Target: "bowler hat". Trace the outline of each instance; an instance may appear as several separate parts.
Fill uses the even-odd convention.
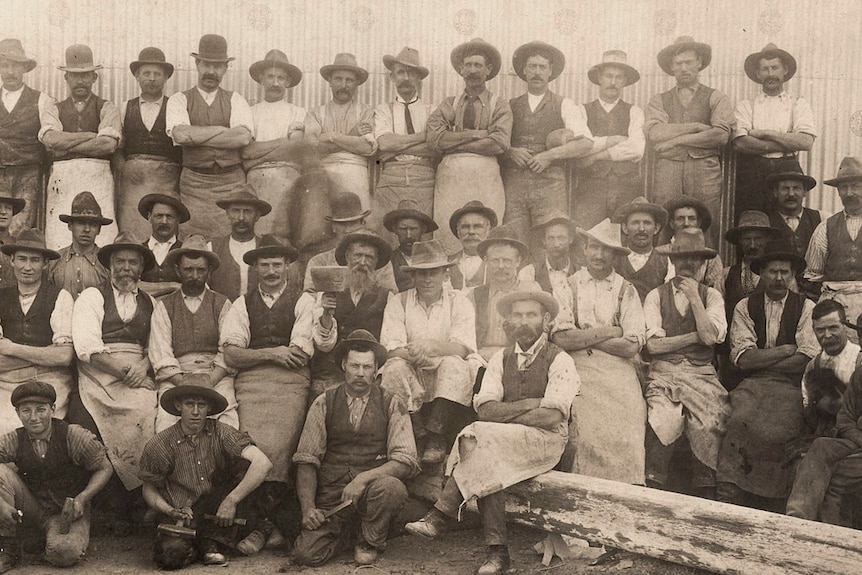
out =
[[[471,213],[476,213],[485,216],[490,222],[492,228],[497,226],[498,220],[496,212],[492,208],[485,206],[480,200],[471,200],[463,206],[452,213],[449,220],[449,227],[453,234],[457,237],[457,228],[460,218],[465,215]]]
[[[66,72],[81,73],[94,71],[102,68],[102,65],[94,65],[94,60],[92,51],[88,46],[81,44],[70,45],[66,50],[65,55],[66,66],[58,66],[59,70]]]
[[[9,196],[4,196],[0,195],[0,203],[5,203],[11,205],[13,211],[13,215],[20,213],[26,205],[26,200],[23,198],[17,198]]]
[[[490,66],[491,70],[486,80],[490,80],[498,74],[501,68],[501,54],[495,47],[480,38],[475,38],[455,47],[450,54],[450,61],[455,70],[460,73],[464,58],[468,55],[479,53],[485,57],[486,64]]]
[[[515,248],[520,254],[522,261],[527,261],[531,259],[531,253],[529,247],[519,239],[518,235],[515,230],[521,228],[521,220],[519,219],[491,229],[487,238],[478,244],[477,249],[478,255],[484,259],[488,249],[494,245],[507,245]]]
[[[394,64],[398,63],[417,71],[422,79],[428,76],[430,70],[420,64],[419,54],[416,49],[405,46],[396,56],[388,55],[384,55],[382,60],[385,67],[391,71]]]
[[[629,216],[634,213],[646,213],[652,215],[657,224],[663,226],[667,223],[668,213],[661,205],[651,203],[643,196],[639,196],[630,202],[619,207],[613,214],[611,218],[612,222],[621,224],[625,223]]]
[[[612,66],[620,68],[624,70],[626,75],[626,86],[636,83],[640,77],[638,71],[627,63],[627,53],[621,50],[608,50],[603,53],[602,62],[591,67],[588,71],[588,79],[594,84],[598,85],[601,72],[606,66]]]
[[[699,228],[686,228],[678,231],[675,235],[673,242],[655,248],[656,253],[670,257],[685,256],[701,257],[705,259],[711,259],[717,256],[717,252],[710,248],[706,247],[703,230]]]
[[[406,199],[399,202],[397,209],[391,211],[384,215],[383,220],[383,224],[384,228],[395,234],[395,227],[400,220],[408,218],[414,219],[422,223],[425,228],[425,233],[429,233],[437,230],[438,226],[434,220],[427,214],[419,210],[417,202],[411,199]]]
[[[836,187],[841,184],[857,181],[862,181],[862,161],[855,157],[847,156],[840,163],[836,177],[830,180],[825,180],[823,183],[827,185]]]
[[[556,79],[562,72],[565,67],[566,60],[563,52],[551,45],[541,41],[532,41],[518,47],[514,52],[512,58],[512,64],[516,73],[522,80],[527,81],[527,78],[524,73],[524,68],[527,60],[531,57],[538,54],[552,62],[550,80]]]
[[[418,241],[413,244],[412,254],[408,259],[408,265],[401,266],[401,270],[406,272],[431,269],[446,268],[453,266],[456,262],[450,261],[446,254],[442,244],[439,240],[433,239],[428,241]]]
[[[673,75],[671,64],[674,56],[684,51],[692,50],[701,58],[701,70],[707,67],[711,61],[711,46],[705,43],[697,42],[690,36],[680,36],[670,45],[664,48],[658,53],[657,58],[658,64],[665,73],[669,75]]]
[[[330,215],[325,216],[326,220],[334,222],[351,222],[360,220],[368,216],[372,210],[363,210],[359,196],[351,192],[342,192],[334,194],[330,201]]]
[[[585,239],[593,239],[604,246],[629,255],[630,250],[622,245],[620,237],[621,232],[619,224],[612,223],[609,218],[606,218],[587,231],[577,226],[576,232]]]
[[[172,266],[179,263],[181,257],[186,256],[192,258],[204,257],[209,261],[211,270],[217,269],[220,264],[220,259],[218,255],[207,247],[207,240],[201,235],[197,234],[193,234],[188,236],[183,240],[180,248],[169,250],[167,255],[163,263],[164,266]]]
[[[46,247],[46,242],[43,232],[35,228],[31,228],[22,231],[15,239],[0,246],[0,250],[4,254],[11,255],[19,251],[30,251],[40,253],[49,260],[59,259],[60,255],[59,253]]]
[[[258,258],[284,257],[289,262],[295,261],[299,254],[291,247],[278,242],[273,236],[267,235],[262,238],[259,247],[245,253],[242,260],[249,265],[254,265]]]
[[[785,239],[776,239],[771,241],[765,246],[763,254],[753,259],[750,263],[750,270],[756,274],[760,275],[762,268],[769,262],[778,260],[791,262],[794,272],[798,272],[806,267],[806,260],[796,252],[790,244]]]
[[[166,61],[165,53],[157,47],[146,47],[140,51],[138,59],[130,63],[129,67],[132,74],[136,76],[140,67],[145,64],[161,66],[165,71],[167,78],[171,77],[174,71],[174,66]]]
[[[71,206],[71,214],[62,214],[57,217],[64,223],[70,223],[73,221],[86,221],[95,223],[99,225],[108,225],[114,222],[112,219],[103,217],[101,208],[91,192],[85,191],[77,194],[73,199]]]
[[[288,74],[288,83],[287,88],[291,88],[297,85],[301,81],[302,73],[298,67],[290,63],[285,53],[277,49],[272,49],[265,55],[264,59],[253,63],[249,68],[249,74],[256,82],[261,83],[261,75],[264,71],[275,67],[283,69]]]
[[[771,186],[777,182],[785,180],[796,180],[802,183],[807,192],[816,186],[816,180],[812,177],[804,174],[797,158],[791,157],[782,159],[778,162],[772,172],[766,176],[765,181],[766,185]]]
[[[231,205],[238,204],[245,204],[254,206],[261,216],[265,216],[272,211],[272,206],[267,202],[259,198],[254,187],[250,184],[238,184],[225,196],[215,202],[218,207],[227,210]]]
[[[190,213],[179,197],[174,195],[161,193],[151,193],[142,197],[138,205],[138,211],[144,218],[148,218],[154,204],[160,203],[168,205],[174,208],[177,212],[181,223],[184,223],[190,220]]]
[[[388,352],[369,331],[362,329],[358,329],[353,331],[334,348],[333,353],[333,358],[336,364],[341,367],[342,361],[349,351],[353,350],[362,351],[373,351],[378,368],[382,366],[388,358]]]
[[[20,40],[16,39],[4,39],[0,41],[0,60],[9,60],[25,64],[25,72],[29,72],[35,68],[37,64],[35,60],[27,57]]]
[[[228,63],[236,58],[227,56],[227,42],[224,37],[216,34],[205,34],[200,38],[199,45],[199,49],[197,53],[191,53],[190,55],[199,60],[217,63]]]
[[[176,401],[190,396],[201,397],[207,402],[210,408],[207,415],[212,416],[222,413],[228,406],[228,400],[214,389],[206,385],[207,375],[203,373],[199,374],[184,374],[182,383],[169,389],[161,395],[160,404],[165,411],[174,416],[181,416],[180,410],[176,409]]]
[[[536,301],[540,303],[551,316],[552,321],[559,311],[559,305],[555,298],[549,293],[541,290],[522,290],[504,294],[498,301],[496,305],[497,312],[505,318],[509,313],[513,304],[519,301]]]
[[[47,383],[39,381],[30,381],[19,385],[12,391],[11,398],[12,405],[16,408],[21,404],[28,401],[53,404],[56,402],[56,391],[54,387]]]
[[[333,63],[320,68],[320,75],[328,82],[332,73],[338,70],[346,70],[354,72],[357,75],[358,85],[364,84],[368,77],[368,71],[358,66],[356,58],[353,54],[347,53],[338,53],[335,57]]]
[[[756,83],[762,83],[757,76],[757,72],[759,68],[759,63],[761,59],[769,59],[780,58],[786,69],[785,82],[791,79],[797,71],[797,64],[795,59],[791,54],[784,50],[778,48],[774,43],[770,42],[761,51],[753,53],[746,57],[744,64],[744,69],[747,76]]]
[[[122,250],[132,250],[140,253],[144,261],[143,271],[147,271],[153,268],[156,263],[155,258],[151,250],[138,238],[130,231],[122,231],[115,237],[114,242],[100,248],[97,254],[98,261],[106,268],[110,270],[110,260],[111,256],[115,251]]]
[[[346,258],[346,253],[349,246],[356,242],[363,242],[373,245],[377,251],[377,260],[375,269],[380,269],[386,265],[390,260],[391,254],[391,249],[388,243],[372,231],[368,229],[361,229],[345,235],[341,238],[335,249],[335,258],[337,263],[342,266],[347,265]]]
[[[728,230],[725,234],[725,239],[731,243],[736,244],[742,232],[755,230],[764,232],[771,237],[775,238],[781,235],[781,230],[770,225],[769,217],[764,212],[753,210],[749,210],[743,212],[740,216],[737,226]]]

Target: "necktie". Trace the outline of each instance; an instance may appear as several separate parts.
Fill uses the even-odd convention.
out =
[[[478,97],[479,96],[472,96],[468,95],[465,99],[465,105],[463,119],[463,129],[468,130],[476,129],[476,117],[474,104]]]
[[[743,289],[743,293],[747,295],[752,293],[754,289],[754,285],[751,268],[746,265],[743,269],[742,279]]]
[[[404,107],[405,124],[406,126],[407,134],[414,134],[415,130],[413,124],[411,115],[409,110],[409,106],[411,103],[415,103],[415,99],[413,102],[405,102]]]

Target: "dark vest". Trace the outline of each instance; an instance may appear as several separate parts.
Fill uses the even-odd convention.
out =
[[[232,301],[240,296],[240,268],[230,252],[229,245],[230,235],[213,239],[211,243],[213,252],[219,256],[221,262],[218,268],[212,271],[209,281],[209,285],[213,290],[226,296]],[[248,284],[247,293],[251,293],[258,284],[258,276],[253,266],[249,266],[248,275]],[[260,247],[261,237],[255,236],[255,248]]]
[[[486,266],[484,260],[478,268],[475,274],[470,278],[464,278],[459,267],[457,265],[449,268],[449,276],[452,287],[456,290],[460,290],[471,287],[475,287],[483,284],[486,280]],[[450,261],[456,262],[460,259],[460,254],[450,258]]]
[[[136,296],[137,306],[135,314],[129,322],[123,322],[118,313],[112,287],[109,283],[99,287],[104,299],[104,317],[102,323],[102,339],[104,344],[115,343],[136,343],[143,347],[147,346],[150,331],[153,306],[151,299],[140,289]]]
[[[805,296],[792,291],[790,291],[785,302],[775,346],[778,346],[797,343],[795,337],[798,324],[802,313]],[[757,337],[757,347],[763,350],[766,346],[766,331],[765,294],[757,294],[748,298],[748,312],[754,323],[755,333]]]
[[[711,125],[711,114],[710,97],[715,90],[700,84],[691,101],[687,107],[683,106],[678,97],[676,87],[661,94],[662,103],[664,110],[668,115],[668,123],[691,123],[696,122]],[[687,155],[696,158],[701,158],[718,155],[720,148],[709,149],[684,146],[678,146],[668,152],[660,155],[658,157],[680,160],[684,160]]]
[[[675,305],[672,287],[672,282],[667,282],[659,287],[660,305],[662,320],[662,325],[667,337],[683,335],[697,331],[694,315],[690,306],[684,317],[680,314]],[[675,362],[679,362],[685,359],[696,365],[706,365],[712,362],[714,351],[714,347],[699,342],[673,352],[659,355],[652,353],[652,358]],[[708,288],[698,283],[698,292],[705,307]]]
[[[557,129],[565,128],[565,124],[561,114],[562,97],[549,91],[543,97],[535,111],[531,111],[527,93],[510,100],[513,117],[513,122],[511,142],[512,147],[526,148],[532,153],[538,153],[546,150],[546,142],[548,134]]]
[[[124,143],[124,153],[126,157],[136,154],[159,156],[178,164],[182,162],[182,147],[174,145],[172,139],[166,135],[166,119],[167,97],[163,97],[159,113],[153,125],[152,130],[148,130],[143,122],[140,112],[140,98],[135,98],[128,101],[123,125]]]
[[[764,290],[760,286],[759,280],[753,291],[749,293],[744,292],[741,275],[742,263],[737,263],[730,267],[725,282],[725,305],[727,318],[729,325],[732,320],[734,310],[738,302],[747,297],[755,293],[760,293]]]
[[[401,250],[398,248],[392,251],[390,258],[397,288],[400,293],[414,287],[413,277],[408,273],[401,270],[401,266],[407,265],[407,261],[405,256]]]
[[[60,289],[43,279],[35,298],[26,315],[22,312],[19,301],[19,293],[17,285],[0,289],[0,323],[3,329],[3,336],[18,344],[31,346],[46,347],[52,345],[53,331],[50,324],[50,320]]]
[[[285,290],[271,309],[266,306],[258,289],[251,290],[244,296],[249,318],[250,336],[249,349],[257,349],[290,345],[291,333],[296,319],[295,314],[295,305],[302,293],[289,283]]]
[[[166,265],[168,261],[167,256],[161,265],[157,263],[149,270],[142,273],[141,277],[141,281],[154,283],[171,282],[182,282],[173,265]],[[182,241],[178,240],[168,249],[171,251],[182,247]],[[142,243],[146,248],[148,245],[148,240]]]
[[[93,94],[91,94],[83,110],[79,113],[76,109],[73,101],[71,97],[64,100],[58,104],[59,117],[63,126],[63,132],[89,132],[98,133],[99,129],[101,109],[106,101]],[[63,157],[63,160],[78,158],[90,158],[97,157],[107,159],[111,155],[98,156],[74,154],[70,154]]]
[[[619,100],[610,112],[606,112],[597,99],[585,105],[588,126],[594,137],[621,136],[629,136],[628,131],[632,104]],[[587,176],[595,178],[607,177],[608,174],[612,173],[618,176],[631,177],[639,177],[638,163],[629,161],[619,162],[608,160],[597,160],[587,170]]]
[[[172,324],[172,340],[174,356],[178,357],[191,352],[214,353],[218,352],[219,330],[219,316],[227,299],[224,295],[205,289],[199,309],[194,314],[189,310],[183,300],[182,289],[178,290],[159,299],[165,307]]]
[[[187,99],[187,109],[192,126],[220,126],[230,128],[231,108],[231,92],[219,88],[212,105],[208,105],[200,94],[198,88],[194,87],[184,92]],[[212,169],[216,167],[227,168],[241,165],[240,149],[223,149],[206,146],[187,146],[183,152],[183,165],[191,168]]]
[[[829,217],[826,222],[827,244],[827,254],[823,277],[823,281],[859,281],[862,277],[862,233],[857,234],[856,241],[852,240],[846,228],[845,213],[841,211]]]
[[[626,255],[621,255],[617,256],[613,267],[621,276],[632,284],[637,291],[642,304],[649,292],[665,283],[665,278],[668,271],[668,257],[658,254],[654,249],[643,267],[635,271]]]
[[[549,367],[559,353],[564,353],[561,349],[552,343],[546,342],[531,365],[524,371],[518,369],[518,359],[513,346],[505,347],[503,354],[503,367],[502,382],[504,393],[503,402],[512,402],[528,398],[543,398],[547,387]]]
[[[794,249],[798,255],[805,257],[811,238],[815,229],[821,221],[821,216],[819,211],[808,208],[803,208],[799,223],[795,231],[790,228],[778,212],[774,211],[769,214],[770,225],[782,231],[782,237],[791,243]]]
[[[534,280],[539,284],[543,291],[550,293],[553,293],[553,287],[550,281],[549,271],[546,264],[546,257],[537,258],[537,263],[533,263],[534,269]],[[577,271],[578,267],[570,256],[569,263],[569,277]]]
[[[39,117],[38,102],[41,93],[25,85],[21,95],[13,110],[8,111],[0,100],[0,165],[5,166],[39,164],[44,160],[45,149],[37,137],[41,124]]]
[[[370,396],[358,430],[354,430],[350,423],[346,387],[342,384],[325,392],[327,441],[326,452],[321,465],[321,477],[327,477],[326,470],[344,468],[360,472],[377,467],[386,462],[389,418],[389,407],[394,398],[391,394],[382,390],[379,385],[372,385],[369,392]]]

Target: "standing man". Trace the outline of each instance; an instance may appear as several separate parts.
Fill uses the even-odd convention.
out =
[[[735,200],[735,220],[745,210],[768,212],[772,207],[766,179],[770,174],[776,172],[779,165],[787,159],[795,160],[798,152],[811,150],[817,134],[812,109],[804,98],[791,96],[784,89],[784,84],[792,78],[797,69],[796,59],[789,53],[780,49],[774,43],[768,43],[761,51],[751,54],[745,59],[744,68],[746,75],[754,82],[761,85],[761,90],[755,98],[740,100],[735,109],[736,126],[733,136],[734,149],[737,153]]]
[[[167,102],[166,131],[176,145],[183,147],[183,168],[180,178],[179,189],[181,198],[193,217],[186,229],[187,233],[208,236],[222,225],[221,213],[215,202],[237,185],[246,183],[240,150],[252,141],[254,129],[252,115],[248,104],[241,94],[223,89],[219,86],[233,57],[227,56],[227,43],[224,37],[208,33],[200,38],[198,53],[190,53],[195,59],[197,74],[197,85],[187,90],[172,95]]]
[[[461,249],[448,258],[454,264],[449,270],[449,278],[452,288],[456,290],[462,290],[484,284],[487,280],[486,264],[477,252],[478,245],[487,238],[492,228],[496,227],[499,220],[495,211],[477,200],[471,200],[460,208],[454,211],[449,219],[449,229],[460,243]]]
[[[685,229],[692,228],[699,228],[706,234],[710,230],[712,222],[712,215],[704,203],[690,196],[681,196],[668,202],[665,206],[668,217],[668,232],[670,232],[670,244],[674,244],[676,234]],[[707,259],[695,278],[703,284],[718,289],[721,293],[724,282],[724,267],[719,255],[713,258]],[[672,263],[669,263],[669,278],[676,276]]]
[[[178,193],[178,186],[182,165],[182,148],[175,145],[166,132],[167,97],[164,93],[165,82],[173,75],[174,66],[166,61],[163,51],[155,46],[142,49],[137,59],[130,64],[130,69],[141,90],[140,96],[123,103],[120,109],[123,129],[123,136],[119,152],[115,157],[119,176],[117,217],[119,229],[130,231],[139,237],[145,237],[149,232],[146,225],[137,218],[136,209],[143,197],[153,193]]]
[[[720,157],[721,149],[728,141],[735,121],[729,98],[722,93],[699,83],[698,76],[700,71],[708,66],[711,60],[711,47],[684,35],[658,53],[657,59],[660,67],[666,74],[674,76],[676,84],[671,90],[652,96],[648,106],[644,130],[656,154],[655,171],[651,188],[653,201],[661,205],[680,196],[688,196],[702,201],[711,214],[720,214],[722,178]],[[719,229],[715,228],[711,231],[709,244],[717,246],[719,241]]]
[[[577,184],[572,204],[572,215],[578,225],[584,228],[591,227],[640,194],[642,189],[639,163],[645,150],[644,125],[644,114],[642,109],[621,99],[623,88],[637,82],[640,77],[636,69],[627,64],[627,54],[620,50],[609,50],[603,53],[602,62],[590,68],[587,74],[591,82],[599,86],[599,97],[584,106],[588,127],[593,136],[593,145],[587,154],[579,158],[576,163]]]
[[[814,231],[821,221],[821,215],[819,211],[804,206],[805,199],[809,191],[815,187],[817,180],[804,174],[796,158],[787,158],[776,164],[775,171],[766,176],[765,186],[772,190],[772,209],[768,212],[771,226],[782,231],[783,237],[790,241],[799,255],[805,256]]]
[[[179,225],[189,221],[190,214],[177,195],[162,193],[152,193],[141,198],[138,207],[139,214],[149,221],[151,233],[145,244],[155,257],[155,266],[150,270],[143,273],[141,277],[141,288],[155,298],[172,292],[179,288],[180,277],[173,266],[167,263],[167,256],[171,251],[182,247],[182,242],[179,238]]]
[[[630,253],[626,255],[618,255],[614,263],[614,269],[637,289],[642,303],[645,299],[648,293],[670,279],[668,273],[669,267],[667,257],[656,252],[654,248],[655,239],[667,224],[668,212],[659,205],[650,203],[645,197],[639,196],[630,203],[622,206],[615,211],[611,222],[621,224],[621,230]]]
[[[453,67],[464,80],[466,89],[460,95],[447,97],[432,114],[427,123],[427,141],[443,158],[437,170],[434,195],[434,221],[448,222],[464,198],[481,202],[497,213],[505,213],[505,195],[497,157],[509,150],[512,128],[512,113],[509,102],[486,89],[486,84],[500,72],[501,56],[498,50],[486,42],[477,38],[458,46],[451,52],[450,59]],[[450,235],[444,231],[439,239],[448,252],[458,250],[455,231]]]
[[[332,100],[324,105],[310,110],[305,118],[306,134],[309,145],[316,149],[321,159],[321,164],[329,178],[334,192],[351,192],[358,195],[363,209],[371,209],[370,178],[367,159],[377,151],[377,144],[373,134],[374,108],[355,101],[356,89],[368,79],[368,72],[357,65],[355,55],[346,53],[338,53],[333,64],[323,66],[319,73],[330,86]]]
[[[412,249],[415,242],[420,241],[424,236],[437,230],[438,226],[428,214],[429,212],[420,211],[418,203],[411,199],[399,201],[397,208],[387,213],[383,219],[383,227],[394,234],[398,240],[398,247],[392,251],[390,259],[398,291],[400,292],[414,287],[411,276],[400,268],[409,264],[409,259],[412,255]]]
[[[26,200],[8,195],[0,195],[0,246],[14,241],[13,236],[8,232],[14,216],[21,212],[26,205]],[[12,267],[10,258],[0,251],[0,288],[5,287],[13,286],[17,281]]]
[[[88,46],[77,44],[66,49],[66,66],[59,66],[71,94],[66,100],[48,107],[39,133],[41,141],[51,154],[53,161],[47,190],[46,213],[46,240],[49,247],[59,250],[68,240],[68,235],[57,221],[57,216],[68,211],[73,199],[80,191],[90,191],[109,219],[115,219],[115,190],[110,160],[121,138],[121,120],[116,106],[94,94],[91,89],[98,78],[97,72],[103,66],[94,64],[92,51]],[[106,229],[106,237],[110,242],[117,233],[118,229],[115,222]]]

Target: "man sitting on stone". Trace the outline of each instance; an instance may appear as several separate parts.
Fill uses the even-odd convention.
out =
[[[408,265],[414,243],[421,240],[424,236],[438,230],[438,225],[429,216],[418,209],[419,205],[415,200],[407,199],[399,202],[397,209],[389,212],[383,217],[383,227],[397,236],[399,246],[392,251],[390,259],[399,293],[414,287],[411,276],[400,269],[404,266]]]

